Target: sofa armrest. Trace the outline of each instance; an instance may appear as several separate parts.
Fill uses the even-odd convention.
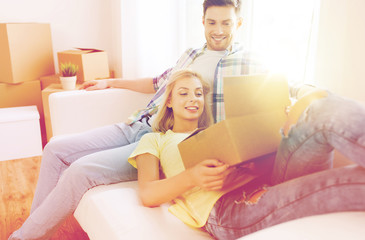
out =
[[[106,90],[88,91],[82,90],[58,92],[50,94],[49,99],[50,117],[52,128],[53,136],[80,132],[94,128],[116,123],[125,122],[132,113],[137,110],[145,107],[149,102],[153,95],[151,94],[145,94],[124,89],[104,89]]]
[[[189,227],[168,211],[169,204],[165,203],[159,207],[152,208],[144,207],[141,202],[138,196],[138,181],[131,181],[114,184],[98,186],[87,191],[79,203],[74,215],[80,225],[87,234],[91,240],[121,240],[125,239],[142,240],[148,239],[153,240],[211,240],[212,238],[208,233],[194,228]]]

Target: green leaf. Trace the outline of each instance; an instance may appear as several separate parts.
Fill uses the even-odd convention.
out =
[[[73,76],[77,75],[78,69],[78,65],[76,65],[70,62],[66,62],[68,63],[61,63],[60,66],[60,71],[62,76],[65,77]]]

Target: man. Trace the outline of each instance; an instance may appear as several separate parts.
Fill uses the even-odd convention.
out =
[[[135,147],[139,139],[146,133],[151,131],[148,121],[149,117],[155,113],[169,77],[173,71],[184,68],[190,68],[198,72],[213,85],[213,113],[216,123],[224,118],[222,79],[224,75],[238,75],[263,72],[262,66],[252,59],[249,53],[243,51],[241,47],[233,42],[236,31],[242,26],[242,20],[240,13],[240,2],[236,0],[204,0],[203,22],[205,30],[206,44],[200,49],[189,49],[183,54],[174,67],[167,70],[161,75],[155,78],[146,78],[133,80],[119,79],[108,79],[84,83],[83,88],[89,90],[105,89],[110,87],[123,88],[146,93],[156,93],[147,108],[137,113],[131,120],[129,124],[121,123],[54,140],[47,144],[44,150],[39,178],[31,210],[31,214],[20,229],[13,233],[9,239],[28,239],[49,238],[66,217],[73,213],[84,193],[89,189],[96,186],[137,179],[137,172],[126,160]]]

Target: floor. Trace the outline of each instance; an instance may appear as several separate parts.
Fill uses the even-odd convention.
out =
[[[28,217],[37,181],[41,160],[41,156],[29,158],[5,161],[0,161],[0,240],[6,240],[11,233],[20,227],[27,217]],[[89,239],[87,235],[81,228],[73,216],[71,216],[59,229],[52,238],[52,240],[87,240]]]

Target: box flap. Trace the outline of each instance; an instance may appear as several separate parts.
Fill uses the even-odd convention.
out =
[[[59,52],[58,54],[62,53],[71,54],[79,54],[77,55],[86,54],[93,53],[104,52],[103,50],[87,48],[74,48],[76,49],[72,49]]]
[[[234,151],[237,151],[238,159],[228,159],[224,161],[227,162],[231,165],[250,160],[276,151],[280,143],[281,139],[280,129],[284,124],[286,120],[286,114],[280,110],[275,111],[265,112],[238,117],[225,120],[227,123],[227,131],[230,131],[231,141],[235,146]]]
[[[83,51],[90,53],[99,52],[104,52],[104,50],[95,49],[91,48],[75,48],[80,50]]]
[[[256,75],[232,76],[224,77],[224,99],[226,119],[260,112],[265,112],[275,110],[281,110],[284,112],[286,107],[290,106],[289,91],[287,80],[285,76],[281,75],[274,75],[258,74]]]

